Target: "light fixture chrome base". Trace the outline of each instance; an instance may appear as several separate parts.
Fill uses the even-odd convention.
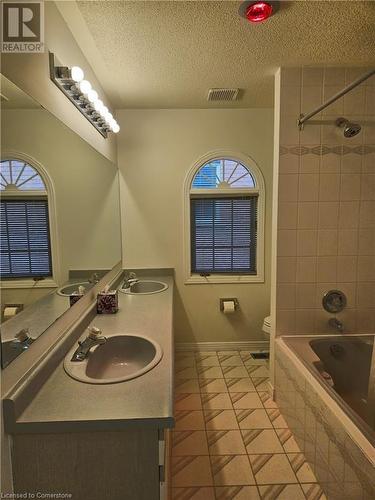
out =
[[[75,82],[70,79],[68,68],[58,63],[53,53],[49,51],[49,58],[50,78],[55,84],[85,117],[92,125],[104,138],[108,138],[108,129],[102,127],[102,124],[95,112],[91,107],[89,102],[82,98],[82,97],[79,93],[75,93],[71,89],[74,85]]]

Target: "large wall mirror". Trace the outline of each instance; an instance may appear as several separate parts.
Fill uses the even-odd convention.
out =
[[[2,368],[6,366],[33,342],[81,296],[85,293],[121,259],[120,221],[118,168],[1,74],[1,157],[0,169],[1,261],[1,322]]]

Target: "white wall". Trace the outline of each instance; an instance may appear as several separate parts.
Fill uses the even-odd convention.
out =
[[[117,167],[91,147],[76,134],[45,110],[19,109],[2,111],[2,150],[23,153],[35,159],[46,169],[52,180],[56,195],[57,228],[58,232],[58,250],[60,258],[60,283],[67,281],[69,269],[110,269],[121,257],[120,219],[118,173]],[[29,290],[8,290],[4,292],[2,299],[8,302],[33,301],[38,297]]]
[[[106,97],[94,73],[53,1],[44,1],[45,11],[45,52],[41,54],[2,54],[1,73],[41,104],[103,155],[112,161],[116,162],[116,142],[114,134],[110,134],[106,140],[75,107],[50,79],[49,70],[49,58],[48,51],[52,51],[62,64],[68,66],[78,65],[84,70],[85,74],[99,94],[104,103],[111,109],[113,109]]]
[[[176,340],[181,342],[212,341],[262,340],[261,327],[264,316],[270,313],[270,246],[272,182],[273,132],[273,109],[215,110],[124,110],[117,113],[121,129],[118,139],[118,153],[123,231],[123,264],[125,268],[159,267],[172,267],[176,269],[175,325]],[[264,176],[266,188],[265,267],[265,283],[223,285],[217,284],[185,285],[183,274],[183,193],[184,179],[191,165],[206,152],[222,149],[241,152],[250,156],[256,161]],[[219,310],[219,297],[238,297],[241,309],[234,316],[224,316]]]

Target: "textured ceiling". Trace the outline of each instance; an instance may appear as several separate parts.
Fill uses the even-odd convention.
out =
[[[351,65],[364,66],[375,65],[375,1],[308,1],[282,2],[276,15],[261,25],[251,25],[238,15],[240,2],[228,1],[77,1],[84,28],[90,33],[97,50],[88,51],[90,62],[112,103],[116,108],[231,107],[258,107],[271,106],[273,102],[273,74],[278,66],[313,65]],[[214,103],[205,101],[209,87],[238,87],[243,89],[241,100],[235,103]],[[79,43],[81,34],[71,28]]]

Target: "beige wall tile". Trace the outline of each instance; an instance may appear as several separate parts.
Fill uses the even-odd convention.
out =
[[[337,228],[338,219],[339,215],[339,202],[320,202],[318,208],[319,212],[318,225],[319,229],[332,228]]]
[[[375,173],[371,174],[362,174],[361,179],[361,200],[375,200]]]
[[[358,234],[358,255],[375,255],[375,228],[369,228],[367,229],[359,229]]]
[[[321,173],[340,173],[341,159],[342,157],[339,155],[331,153],[324,155],[321,158],[320,169]]]
[[[348,153],[350,154],[343,155],[341,161],[341,170],[343,174],[354,173],[360,174],[361,170],[362,162],[362,157],[359,155],[352,153]]]
[[[338,249],[338,231],[335,229],[319,229],[318,234],[318,255],[327,256],[332,256],[337,255]]]
[[[341,67],[326,67],[324,71],[324,85],[336,85],[340,86],[340,90],[345,84],[345,68]]]
[[[298,207],[297,202],[280,202],[278,209],[278,229],[295,229],[297,226],[297,219]]]
[[[357,279],[357,262],[358,256],[338,256],[337,261],[337,280],[341,282],[355,282]]]
[[[280,257],[285,256],[295,256],[296,252],[297,230],[285,230],[283,229],[278,231],[278,240],[277,242],[278,254]]]
[[[357,255],[358,249],[358,229],[340,229],[338,232],[338,255]]]
[[[361,178],[360,174],[342,174],[341,177],[340,196],[340,200],[348,201],[349,200],[359,200],[361,197]]]
[[[331,256],[319,256],[317,259],[317,281],[319,282],[332,281],[336,281],[337,277],[337,257]]]
[[[357,305],[358,309],[367,308],[375,308],[375,282],[359,282],[357,286]]]
[[[375,259],[371,256],[358,256],[358,281],[375,281]]]
[[[315,174],[300,174],[299,179],[298,200],[303,202],[304,201],[317,201],[319,196],[319,175]]]
[[[307,256],[305,257],[297,257],[296,280],[297,283],[310,282],[316,282],[317,261],[316,257]]]
[[[299,229],[314,229],[318,227],[318,202],[303,202],[298,204],[298,216],[297,225]]]
[[[320,156],[313,154],[308,154],[301,156],[300,169],[300,173],[319,173],[320,167]]]
[[[298,230],[297,235],[297,256],[311,256],[316,255],[317,251],[317,230]]]
[[[286,283],[277,283],[277,302],[278,308],[283,309],[291,309],[296,307],[296,286],[293,282],[292,284]]]
[[[296,279],[296,257],[278,257],[277,262],[277,281],[280,283],[294,283]]]
[[[319,201],[338,201],[340,196],[340,178],[339,174],[329,173],[321,173],[320,177],[319,196]]]
[[[360,205],[359,227],[363,228],[374,227],[375,227],[375,201],[362,201]]]
[[[283,174],[279,176],[279,202],[288,202],[297,201],[298,197],[298,174]]]
[[[298,283],[296,286],[296,309],[314,309],[316,306],[316,283]]]
[[[357,228],[359,221],[359,207],[360,205],[358,201],[341,201],[339,209],[339,228]]]

